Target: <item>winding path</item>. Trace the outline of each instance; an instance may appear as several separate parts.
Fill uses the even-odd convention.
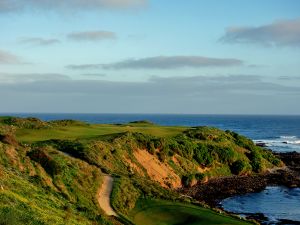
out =
[[[111,176],[107,175],[106,174],[103,178],[103,182],[98,192],[97,197],[98,202],[100,206],[104,211],[107,215],[114,216],[118,216],[116,212],[113,209],[110,202],[110,198],[113,186],[113,179]]]

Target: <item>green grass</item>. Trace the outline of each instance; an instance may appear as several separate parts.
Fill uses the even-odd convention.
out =
[[[200,224],[207,225],[224,225],[251,224],[251,223],[234,218],[225,215],[221,215],[218,213],[208,209],[190,204],[187,204],[174,202],[159,200],[152,200],[140,199],[137,203],[135,208],[130,212],[129,217],[136,225],[188,225],[202,225]]]
[[[123,124],[86,124],[69,120],[50,122],[41,121],[33,118],[4,120],[0,118],[0,220],[0,224],[106,224],[117,223],[114,219],[105,217],[103,212],[99,207],[95,198],[99,186],[101,182],[101,171],[117,176],[112,195],[112,205],[117,212],[133,221],[136,225],[169,224],[248,224],[247,222],[223,215],[202,207],[180,202],[179,193],[171,189],[164,189],[159,182],[165,182],[166,178],[158,181],[147,173],[145,168],[134,153],[139,150],[146,150],[159,160],[161,164],[169,164],[182,182],[187,178],[187,187],[195,178],[195,174],[199,175],[200,169],[208,168],[201,174],[208,177],[231,176],[235,164],[238,160],[242,161],[249,172],[259,171],[265,168],[271,168],[281,163],[272,154],[258,147],[250,140],[233,132],[206,127],[191,128],[185,127],[169,127],[152,124],[146,121]],[[146,199],[165,199],[163,200],[144,200]]]
[[[127,126],[123,125],[122,126],[114,125],[106,125],[102,125],[74,126],[66,126],[56,127],[45,129],[31,129],[21,128],[17,130],[16,134],[18,141],[25,142],[29,142],[42,141],[52,139],[74,139],[91,138],[100,136],[104,135],[120,133],[127,132],[138,132],[151,135],[160,137],[164,137],[173,136],[178,134],[186,129],[185,127],[163,127],[159,126],[147,125],[142,126],[139,124],[131,124]]]

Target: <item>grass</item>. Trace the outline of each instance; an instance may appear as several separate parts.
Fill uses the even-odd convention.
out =
[[[99,125],[95,124],[96,125],[80,126],[64,126],[56,127],[45,129],[30,129],[22,128],[17,130],[16,134],[18,141],[25,142],[29,142],[42,141],[52,139],[77,139],[90,138],[112,134],[127,132],[138,132],[155,136],[161,137],[165,137],[174,136],[180,133],[186,129],[185,127],[167,127],[148,125],[141,126],[140,124],[131,124],[127,126],[110,125],[100,124]]]
[[[160,200],[154,200],[140,199],[137,203],[135,208],[130,212],[129,217],[136,225],[182,225],[202,225],[224,225],[251,224],[251,223],[244,221],[239,220],[225,215],[221,215],[211,210],[201,207],[190,204],[180,203],[168,201]]]
[[[252,166],[257,166],[258,170],[272,167],[280,163],[271,153],[256,147],[252,141],[233,132],[206,127],[195,128],[159,126],[146,121],[123,124],[86,124],[79,122],[66,120],[62,121],[46,122],[32,118],[28,119],[11,119],[5,122],[0,116],[0,225],[5,224],[108,224],[117,223],[114,219],[105,217],[104,213],[99,207],[95,197],[102,179],[100,171],[117,176],[112,195],[112,205],[115,210],[138,225],[167,224],[249,224],[244,221],[220,214],[208,209],[190,204],[174,202],[179,199],[179,194],[172,189],[166,189],[161,186],[168,183],[167,177],[156,179],[138,159],[134,152],[142,150],[146,150],[154,157],[159,160],[159,165],[170,166],[178,176],[179,183],[187,179],[187,187],[195,178],[195,174],[208,177],[231,176],[233,165],[241,160],[252,173]]]
[[[49,147],[39,150],[45,154],[39,154],[31,155],[32,159],[26,154],[25,150],[20,147],[9,154],[7,150],[12,147],[0,142],[0,225],[19,225],[24,224],[41,225],[52,224],[56,225],[65,224],[69,225],[74,224],[90,225],[95,224],[112,224],[107,218],[101,217],[104,213],[99,209],[95,197],[102,180],[99,169],[80,160],[72,158],[57,151]],[[49,170],[53,167],[57,166],[62,170]],[[55,165],[51,163],[55,161]],[[36,157],[41,155],[41,158]]]

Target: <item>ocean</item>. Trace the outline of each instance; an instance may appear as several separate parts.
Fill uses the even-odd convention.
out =
[[[181,114],[183,115],[167,114],[83,114],[39,113],[11,113],[9,114],[0,114],[1,115],[9,115],[23,117],[36,117],[46,121],[62,119],[71,119],[84,121],[90,123],[102,123],[106,124],[123,123],[139,120],[148,120],[160,125],[177,126],[213,126],[225,130],[232,130],[248,137],[257,142],[262,142],[266,143],[267,147],[275,151],[285,152],[292,151],[300,152],[300,116],[277,116],[265,115],[261,116],[257,115],[193,115]]]

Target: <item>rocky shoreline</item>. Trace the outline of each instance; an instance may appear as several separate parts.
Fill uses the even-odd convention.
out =
[[[193,187],[187,188],[182,189],[182,192],[186,195],[190,196],[200,201],[202,201],[215,208],[221,200],[235,195],[240,195],[244,194],[249,193],[259,192],[263,190],[268,186],[280,186],[280,185],[288,187],[300,187],[300,153],[294,152],[290,153],[276,153],[277,156],[285,163],[286,167],[266,172],[262,174],[242,176],[234,176],[218,178],[212,179],[205,183],[199,183]]]
[[[212,207],[222,208],[220,204],[220,201],[226,198],[238,195],[263,191],[268,186],[285,186],[291,188],[296,187],[300,187],[300,153],[294,152],[290,152],[286,153],[273,153],[283,161],[286,166],[285,167],[276,169],[260,174],[248,176],[235,176],[218,178],[212,179],[205,183],[199,183],[192,187],[182,189],[182,193],[207,204]],[[259,213],[259,214],[246,215],[247,218],[255,219],[263,224],[268,224],[264,215]],[[279,221],[275,224],[300,224],[299,222],[293,221]]]

